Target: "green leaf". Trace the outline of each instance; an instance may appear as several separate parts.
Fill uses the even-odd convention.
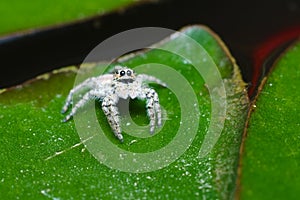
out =
[[[78,74],[76,68],[72,67],[41,76],[35,80],[15,88],[3,91],[0,97],[0,128],[2,145],[0,151],[0,177],[1,199],[10,199],[19,197],[35,199],[44,197],[65,199],[78,198],[125,199],[153,198],[172,199],[200,198],[207,199],[228,199],[234,195],[239,148],[248,106],[247,94],[237,66],[222,42],[214,33],[202,26],[191,26],[155,45],[154,49],[137,53],[119,60],[121,64],[134,68],[137,72],[154,75],[167,83],[167,88],[154,84],[150,84],[158,93],[163,111],[163,126],[153,136],[148,133],[148,120],[145,110],[145,102],[136,100],[129,101],[131,121],[127,121],[129,114],[121,112],[124,143],[120,143],[114,136],[100,107],[99,102],[91,103],[76,114],[73,120],[66,123],[60,122],[65,116],[60,113],[66,97],[75,80],[76,84],[91,75],[100,75],[106,65],[100,64],[83,66]],[[114,64],[104,69],[109,71]]]
[[[1,27],[0,31],[0,35],[6,34],[12,32],[21,31],[26,29],[30,29],[39,27],[43,27],[51,25],[55,25],[67,22],[78,20],[107,12],[112,10],[129,4],[135,2],[135,0],[113,0],[115,1],[107,0],[88,0],[90,1],[58,0],[47,1],[35,0],[28,1],[16,0],[7,1],[3,0],[5,1],[0,1],[0,11],[1,15],[0,20]]]
[[[300,94],[298,86],[300,85],[300,64],[299,60],[300,52],[300,41],[287,50],[276,63],[268,77],[264,80],[250,118],[242,158],[241,178],[240,193],[241,199],[298,199],[300,194],[300,180],[299,171],[300,149],[300,139],[299,135],[300,125],[299,120],[300,116],[299,107],[299,98]]]

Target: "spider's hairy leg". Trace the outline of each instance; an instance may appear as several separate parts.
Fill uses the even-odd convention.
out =
[[[102,109],[107,118],[108,121],[110,126],[112,129],[116,137],[122,142],[123,142],[123,137],[121,133],[120,121],[118,108],[117,107],[116,105],[118,101],[118,97],[116,96],[108,96],[104,98],[102,102]]]
[[[159,79],[153,76],[144,74],[139,74],[137,77],[137,79],[141,81],[142,82],[146,81],[147,82],[152,82],[156,83],[165,87],[167,87],[167,84],[162,81]]]
[[[72,102],[73,95],[77,92],[81,90],[86,88],[90,88],[95,84],[96,80],[97,79],[93,77],[91,78],[90,78],[86,80],[80,84],[75,87],[71,90],[70,91],[66,100],[65,104],[62,109],[61,112],[64,113],[67,111]]]
[[[162,123],[162,114],[160,105],[159,100],[157,93],[156,92],[154,98],[153,96],[154,100],[154,106],[157,116],[157,126],[160,127]]]
[[[160,126],[161,124],[161,112],[158,95],[155,91],[155,90],[150,88],[146,88],[145,87],[144,92],[146,96],[146,103],[147,113],[150,120],[150,133],[154,133],[154,132],[156,121],[157,118],[157,125]]]
[[[103,94],[98,91],[100,90],[92,90],[88,92],[73,106],[73,107],[71,111],[66,117],[63,121],[65,122],[69,120],[72,116],[74,116],[76,112],[77,112],[79,108],[83,107],[85,104],[91,100],[95,99],[96,98],[101,98],[101,97]]]

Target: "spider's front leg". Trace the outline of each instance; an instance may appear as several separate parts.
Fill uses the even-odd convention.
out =
[[[64,113],[67,111],[72,102],[73,95],[77,92],[85,88],[92,87],[93,84],[95,84],[96,78],[92,77],[93,78],[90,78],[86,80],[82,83],[78,85],[71,90],[70,91],[66,100],[65,104],[62,109],[61,112]]]
[[[145,88],[142,90],[142,94],[141,96],[142,98],[146,98],[146,103],[147,113],[150,120],[150,132],[151,134],[155,132],[154,131],[156,123],[156,118],[157,120],[157,126],[161,126],[161,109],[160,107],[158,95],[154,89],[149,88]]]
[[[116,105],[118,101],[118,97],[114,95],[112,95],[104,98],[102,102],[102,110],[103,110],[112,129],[116,137],[122,142],[123,142],[123,137],[121,133],[120,121],[118,108],[117,107]]]
[[[137,76],[137,80],[141,82],[145,82],[144,81],[156,83],[163,86],[163,87],[167,87],[167,84],[162,81],[159,79],[153,76],[144,74],[140,74]]]
[[[73,106],[73,107],[71,111],[66,117],[63,121],[65,122],[69,120],[72,116],[74,116],[76,112],[77,112],[79,108],[83,107],[85,104],[91,100],[95,99],[96,98],[102,98],[100,97],[104,95],[98,90],[92,90],[88,92]]]

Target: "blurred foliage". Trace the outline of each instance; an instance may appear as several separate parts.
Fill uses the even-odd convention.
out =
[[[32,0],[28,1],[18,0],[2,0],[0,3],[0,35],[5,35],[19,31],[23,31],[29,29],[34,29],[44,27],[57,25],[68,22],[72,22],[96,15],[102,14],[106,12],[111,11],[120,7],[123,7],[138,0],[89,0],[85,1],[79,0],[53,0],[49,1],[45,0]]]

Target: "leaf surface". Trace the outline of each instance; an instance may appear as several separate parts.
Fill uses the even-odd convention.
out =
[[[299,99],[300,93],[298,88],[300,84],[300,64],[299,60],[300,50],[300,41],[291,47],[279,58],[270,74],[264,81],[261,86],[259,94],[249,121],[249,126],[247,130],[247,136],[245,140],[244,149],[242,160],[240,193],[241,199],[298,199],[300,192],[299,164],[300,156],[300,139],[299,134],[300,126],[299,119],[300,115],[299,110],[300,101]]]

